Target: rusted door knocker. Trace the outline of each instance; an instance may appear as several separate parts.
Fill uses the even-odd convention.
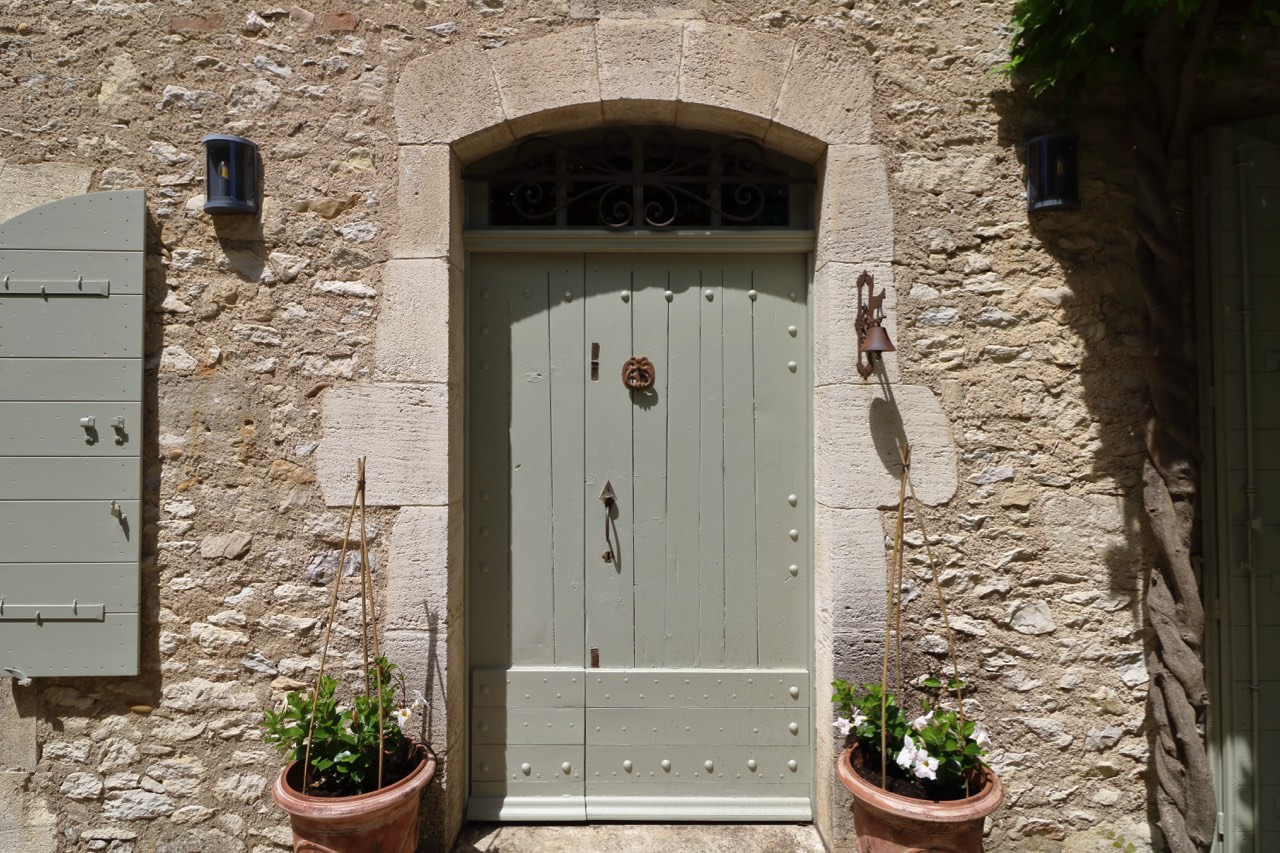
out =
[[[653,386],[656,378],[656,369],[649,358],[641,356],[632,356],[624,365],[622,371],[622,379],[627,388],[633,391],[642,391],[647,390]]]

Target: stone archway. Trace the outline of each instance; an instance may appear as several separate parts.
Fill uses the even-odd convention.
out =
[[[893,317],[893,218],[882,152],[871,141],[871,81],[865,70],[830,47],[695,20],[605,20],[489,51],[470,45],[447,46],[408,65],[395,92],[399,155],[399,227],[383,275],[372,382],[329,392],[323,400],[324,439],[318,453],[319,480],[326,502],[338,506],[351,493],[352,458],[369,454],[369,503],[402,508],[389,545],[385,647],[431,701],[427,733],[457,774],[466,762],[447,760],[466,743],[462,564],[463,324],[462,165],[537,133],[614,124],[666,124],[753,137],[769,147],[819,166],[815,275],[812,289],[814,470],[814,667],[817,767],[830,767],[834,757],[826,713],[834,662],[839,655],[842,672],[863,666],[858,655],[874,651],[883,622],[884,557],[879,508],[896,500],[896,476],[866,437],[880,404],[891,399],[913,441],[917,489],[927,503],[945,502],[956,489],[956,453],[941,406],[929,388],[900,386],[896,359],[885,361],[892,390],[853,377],[855,277],[867,269],[886,290]],[[451,840],[460,825],[466,785],[449,782],[436,810],[441,837]],[[820,829],[830,838],[833,795],[829,773],[818,773],[814,801]]]

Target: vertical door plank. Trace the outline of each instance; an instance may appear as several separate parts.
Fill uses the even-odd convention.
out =
[[[668,310],[668,352],[666,374],[668,515],[666,525],[666,652],[664,662],[666,667],[692,667],[698,663],[700,582],[699,507],[701,503],[700,426],[702,414],[700,312],[699,274],[696,266],[679,262],[672,265],[669,287],[673,295]]]
[[[475,666],[505,666],[512,663],[510,635],[510,561],[508,545],[509,493],[508,489],[510,353],[507,277],[511,270],[510,257],[478,254],[472,259],[469,331],[468,392],[471,448],[469,462],[469,571],[468,576],[470,659]]]
[[[703,264],[700,286],[697,293],[700,322],[700,375],[701,397],[700,417],[699,504],[699,561],[701,567],[699,597],[699,664],[703,667],[722,666],[725,661],[724,587],[725,563],[723,389],[723,294],[720,268]]]
[[[631,408],[630,394],[619,378],[623,363],[631,354],[631,304],[622,300],[622,292],[632,290],[630,264],[616,256],[588,255],[586,261],[585,331],[587,343],[600,342],[600,379],[587,382],[585,432],[585,528],[586,544],[585,569],[587,647],[599,649],[601,667],[632,667],[634,660],[634,613],[632,524],[635,508],[632,501]],[[608,564],[600,557],[606,546],[604,531],[605,508],[598,497],[606,482],[611,482],[618,499],[609,521],[614,561]]]
[[[551,300],[550,306],[551,464],[553,469],[551,511],[555,663],[560,666],[586,666],[586,648],[584,642],[584,520],[590,509],[584,498],[584,425],[585,385],[589,378],[590,354],[584,331],[585,291],[583,257],[577,254],[553,261],[549,268]],[[564,300],[564,293],[572,294],[569,300]]]
[[[757,495],[756,519],[759,590],[759,665],[763,667],[804,666],[807,660],[810,519],[807,479],[807,411],[809,392],[805,261],[801,256],[764,255],[753,258],[753,287],[759,293],[755,306],[756,473]]]
[[[668,346],[668,304],[664,296],[668,285],[670,260],[662,257],[634,256],[633,261],[632,291],[633,355],[648,357],[656,365],[655,387],[643,392],[631,392],[634,522],[635,666],[662,666],[666,635],[666,526],[668,510],[667,456],[668,386],[671,368]]]
[[[511,299],[511,416],[509,430],[510,449],[512,643],[517,662],[522,665],[549,665],[554,663],[554,607],[551,528],[551,413],[549,315],[550,299],[563,300],[562,292],[551,296],[546,258],[525,256],[512,261],[523,261]]]
[[[756,437],[755,433],[754,360],[752,345],[753,300],[748,295],[752,285],[750,259],[726,258],[724,262],[724,375],[725,619],[726,665],[741,667],[756,665],[758,656],[755,484]]]

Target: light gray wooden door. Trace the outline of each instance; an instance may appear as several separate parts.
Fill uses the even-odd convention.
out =
[[[809,386],[805,259],[803,255],[473,254],[469,304],[469,653],[471,665],[471,817],[506,820],[807,820],[811,815],[812,756],[809,669]],[[621,370],[631,356],[649,358],[657,379],[647,392],[628,389]],[[609,513],[599,497],[607,482],[617,495]]]

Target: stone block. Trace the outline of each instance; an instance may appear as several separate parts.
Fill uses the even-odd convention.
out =
[[[359,21],[357,15],[352,11],[324,12],[321,17],[321,29],[330,32],[350,32],[357,29]]]
[[[384,267],[381,304],[377,321],[375,377],[380,380],[406,382],[447,382],[450,370],[449,325],[450,267],[443,259],[390,260]]]
[[[581,27],[492,51],[491,58],[503,109],[515,134],[521,136],[548,130],[547,117],[537,118],[538,113],[574,108],[555,116],[555,130],[564,130],[591,126],[601,121],[599,77],[594,27]]]
[[[879,511],[870,509],[836,509],[820,505],[815,508],[815,561],[830,568],[832,621],[835,633],[857,633],[876,637],[883,631],[885,608],[887,565],[884,534]]]
[[[926,387],[898,385],[829,385],[816,387],[814,398],[815,453],[815,498],[819,504],[834,508],[896,507],[901,466],[897,442],[901,441],[911,446],[912,479],[919,499],[927,505],[939,505],[953,498],[958,484],[957,455],[949,423],[936,396]]]
[[[347,506],[354,492],[357,458],[367,456],[367,504],[375,506],[430,506],[446,504],[449,472],[448,411],[448,387],[442,384],[414,385],[370,384],[326,391],[322,417],[324,436],[317,451],[317,477],[326,506]]]
[[[58,820],[48,808],[46,799],[33,790],[28,790],[29,773],[0,773],[0,849],[28,853],[54,853],[58,848]]]
[[[472,44],[460,44],[442,49],[410,63],[401,74],[395,97],[395,114],[399,143],[449,143],[506,121],[487,52]]]
[[[87,193],[90,189],[93,172],[92,167],[79,164],[50,162],[24,165],[3,164],[0,168],[0,222],[30,209],[68,197]]]
[[[599,60],[599,76],[600,96],[606,102],[614,100],[632,100],[669,102],[672,109],[679,93],[679,81],[684,22],[636,20],[607,20],[596,25],[596,37]]]
[[[601,103],[605,124],[626,125],[669,125],[676,124],[677,118],[678,103],[674,101],[610,100]]]
[[[893,258],[893,214],[889,199],[886,172],[879,147],[868,145],[836,145],[829,148],[823,176],[818,231],[818,251],[819,265],[832,261],[863,263],[871,261],[891,262]]]
[[[18,687],[16,678],[0,678],[0,752],[3,770],[34,771],[38,760],[37,697],[37,686]]]
[[[461,264],[462,248],[461,233],[464,217],[463,196],[458,159],[446,144],[420,146],[400,146],[398,151],[399,173],[400,177],[397,198],[399,209],[399,227],[391,251],[395,258],[453,258],[455,263]]]
[[[758,125],[758,134],[763,134],[772,118],[794,49],[794,43],[788,40],[723,25],[694,21],[685,25],[680,77],[679,97],[682,104],[699,104],[731,110],[745,115],[738,118],[743,128]]]
[[[449,511],[448,507],[408,507],[401,511],[393,529],[388,562],[387,598],[383,623],[388,630],[438,631],[448,620],[449,594],[448,586],[450,546]]]
[[[882,673],[884,642],[883,634],[869,631],[848,633],[839,632],[834,635],[832,648],[833,664],[833,677],[845,679],[857,683],[879,683]],[[831,708],[829,703],[824,707]]]
[[[1126,507],[1126,498],[1118,495],[1096,494],[1078,495],[1056,494],[1045,499],[1043,506],[1043,519],[1045,534],[1055,553],[1071,555],[1090,564],[1090,571],[1096,571],[1098,565],[1130,565],[1136,554],[1140,540],[1139,520],[1141,512],[1137,505]]]
[[[857,278],[864,270],[873,276],[876,292],[885,292],[884,310],[887,315],[883,325],[893,344],[898,345],[897,303],[893,266],[883,263],[852,264],[833,262],[822,266],[816,273],[811,302],[813,309],[813,369],[815,386],[862,382],[856,371],[858,348],[855,329],[858,306]],[[893,384],[900,383],[899,352],[884,354],[882,360],[884,375]],[[865,383],[877,384],[881,373],[878,367],[876,372]]]
[[[405,686],[410,702],[420,693],[424,703],[409,723],[407,733],[432,745],[433,749],[443,753],[447,743],[447,698],[451,692],[447,683],[447,653],[445,633],[438,631],[386,631],[380,646],[381,653],[398,667],[398,672],[405,677]]]
[[[170,18],[169,29],[170,33],[203,33],[216,32],[222,29],[225,20],[222,15],[213,14],[201,16],[174,16]]]
[[[856,59],[860,54],[840,44],[798,44],[782,85],[773,120],[775,124],[796,130],[829,144],[857,144],[870,142],[872,81],[866,69]]]

